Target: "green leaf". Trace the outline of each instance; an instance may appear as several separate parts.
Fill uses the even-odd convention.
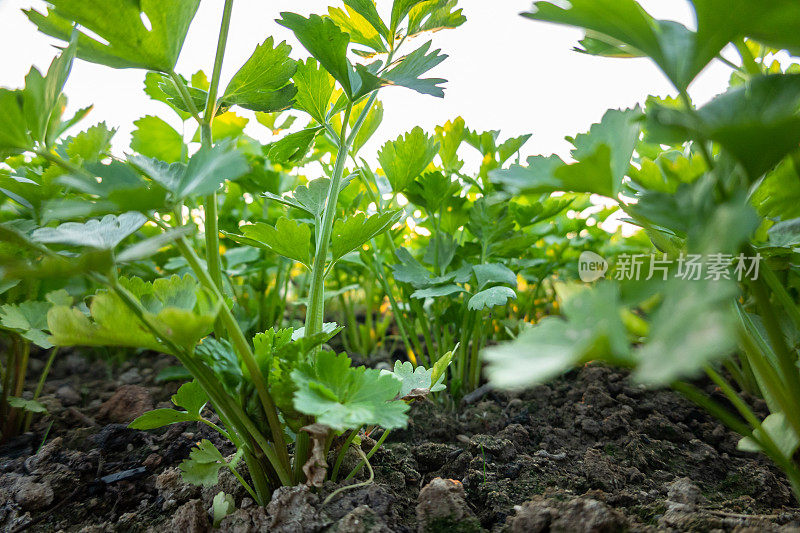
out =
[[[325,124],[329,106],[335,85],[335,80],[315,59],[309,58],[304,62],[297,62],[297,70],[293,79],[297,92],[295,99],[295,107],[306,112],[320,124]]]
[[[800,245],[800,217],[779,222],[769,228],[768,233],[770,246],[779,247],[795,247]]]
[[[473,266],[473,270],[477,278],[479,290],[491,283],[504,283],[516,288],[517,282],[517,278],[516,274],[503,264],[496,263]]]
[[[439,85],[447,81],[441,78],[420,79],[421,76],[444,61],[448,56],[440,53],[439,49],[428,53],[433,41],[429,41],[410,54],[404,57],[398,65],[382,75],[382,78],[389,81],[391,85],[397,85],[412,89],[420,93],[442,98],[444,97],[444,90]]]
[[[110,143],[117,130],[115,129],[109,129],[105,122],[102,122],[66,141],[66,152],[70,159],[75,159],[83,163],[96,162],[107,154],[110,149]]]
[[[768,415],[763,421],[760,428],[753,431],[752,437],[745,437],[740,440],[737,445],[737,449],[741,451],[752,452],[764,452],[763,448],[759,445],[756,439],[761,440],[765,435],[770,437],[786,459],[790,459],[800,446],[800,438],[794,431],[783,413],[779,412]]]
[[[430,137],[420,128],[416,127],[410,132],[384,144],[379,154],[378,160],[395,193],[400,193],[418,176],[424,172],[437,153],[438,145],[434,139]]]
[[[248,170],[247,160],[242,153],[235,151],[227,151],[221,144],[209,149],[202,149],[192,156],[186,168],[186,172],[181,181],[181,185],[175,193],[176,198],[185,198],[192,195],[205,196],[215,192],[227,179],[232,181],[238,178]]]
[[[258,46],[252,55],[233,77],[226,88],[222,101],[227,105],[234,105],[261,112],[271,112],[283,110],[289,108],[297,91],[290,82],[297,68],[296,64],[289,56],[292,48],[284,42],[274,47],[274,39],[270,36],[265,42]]]
[[[154,255],[167,246],[182,237],[190,236],[196,229],[196,225],[188,224],[185,226],[173,228],[149,238],[138,242],[120,251],[116,256],[117,263],[128,263],[142,260]]]
[[[283,196],[276,195],[268,192],[263,194],[265,197],[279,202],[289,207],[301,210],[307,213],[315,219],[320,219],[326,206],[331,182],[329,178],[318,178],[296,188],[292,196],[287,195]],[[350,182],[349,179],[343,179],[340,185],[340,191],[348,186]]]
[[[66,305],[68,306],[73,304],[73,297],[69,295],[67,291],[63,289],[60,289],[55,291],[50,292],[45,295],[45,299],[49,302],[54,305]],[[46,324],[46,317],[45,315],[44,323]]]
[[[232,495],[227,494],[221,491],[215,495],[212,501],[212,507],[213,527],[217,528],[225,517],[235,512],[236,510],[235,501]]]
[[[225,143],[209,148],[201,148],[190,160],[187,166],[176,164],[169,165],[160,161],[140,156],[132,156],[128,160],[141,171],[160,185],[172,193],[173,201],[179,201],[190,196],[206,196],[218,190],[221,184],[228,180],[235,180],[248,171],[247,161],[244,155],[237,151],[229,151]]]
[[[377,28],[356,10],[346,4],[345,10],[339,8],[329,7],[328,12],[329,16],[342,30],[348,34],[352,42],[366,46],[379,53],[384,53],[388,52],[381,35]]]
[[[711,140],[717,142],[729,153],[742,163],[752,179],[758,178],[773,167],[791,152],[796,152],[800,143],[800,74],[762,76],[754,78],[744,85],[732,88],[702,107],[694,113],[662,106],[655,107],[648,118],[649,123],[653,121],[668,129],[672,134],[684,139]]]
[[[243,374],[239,359],[230,343],[226,339],[219,340],[209,337],[202,341],[202,343],[196,347],[195,354],[214,374],[216,378],[230,394],[238,394],[239,388],[242,382]]]
[[[184,103],[174,82],[170,76],[157,72],[150,71],[146,74],[144,92],[152,99],[164,103],[177,113],[181,120],[185,121],[191,118],[191,114]],[[207,92],[192,87],[188,87],[190,96],[194,102],[197,109],[203,109],[207,100]],[[185,85],[187,80],[181,77]]]
[[[637,352],[638,363],[634,376],[638,381],[656,384],[668,384],[679,378],[694,377],[702,372],[702,368],[710,362],[728,355],[736,348],[736,327],[733,302],[738,291],[734,282],[718,281],[692,281],[672,280],[665,292],[664,301],[653,316],[650,335],[646,343]]]
[[[458,344],[453,350],[449,351],[440,357],[434,364],[432,368],[431,380],[434,385],[430,391],[434,392],[447,388],[443,384],[445,373],[452,361],[454,354],[458,347]]]
[[[66,105],[65,97],[61,93],[70,72],[75,55],[78,36],[78,31],[69,30],[69,37],[64,39],[70,43],[52,62],[44,78],[36,68],[31,69],[25,79],[25,89],[23,90],[24,102],[22,106],[27,122],[27,127],[33,140],[52,144],[59,130],[61,116]]]
[[[149,330],[119,297],[112,293],[101,291],[94,296],[89,307],[89,316],[79,309],[66,306],[55,306],[48,312],[47,320],[53,343],[59,346],[114,346],[149,349],[172,354],[170,349],[152,334]],[[177,276],[152,282],[145,282],[138,278],[120,278],[120,283],[146,308],[146,318],[158,328],[161,333],[160,337],[168,339],[190,353],[199,340],[207,335],[212,328],[218,309],[197,301],[197,282],[187,275],[184,279]]]
[[[601,283],[590,288],[580,287],[570,290],[561,290],[562,310],[567,320],[553,316],[543,318],[534,326],[524,331],[513,341],[486,348],[482,353],[487,363],[487,374],[491,383],[499,387],[511,389],[523,388],[549,380],[576,366],[592,360],[607,360],[613,363],[631,363],[627,333],[620,317],[619,288],[612,283]]]
[[[448,201],[452,197],[457,196],[460,191],[462,186],[456,181],[451,181],[450,177],[441,172],[427,172],[415,180],[407,189],[404,194],[411,202],[418,206],[423,207],[430,213],[437,213]]]
[[[378,12],[374,0],[344,0],[344,4],[360,15],[370,23],[375,30],[376,30],[388,41],[393,38]]]
[[[791,159],[787,159],[766,175],[752,196],[752,201],[761,216],[771,218],[778,217],[784,220],[800,217],[800,168]]]
[[[432,274],[410,254],[406,248],[397,248],[396,255],[400,263],[391,266],[396,281],[405,283],[409,283],[415,288],[426,288],[433,284]]]
[[[0,88],[0,150],[25,150],[33,143],[28,133],[26,120],[22,110],[22,91],[14,91],[3,88]]]
[[[276,404],[287,423],[295,431],[299,431],[300,427],[304,425],[302,413],[295,410],[292,399],[297,387],[291,377],[291,373],[301,362],[305,361],[306,354],[301,344],[293,342],[293,328],[278,329],[272,328],[264,332],[257,334],[253,340],[255,357],[261,371],[267,378],[270,390]],[[249,377],[249,372],[245,371],[245,375]]]
[[[196,421],[197,417],[185,412],[167,408],[162,408],[149,411],[141,415],[131,422],[128,427],[132,429],[143,430],[150,430],[177,423],[185,422]]]
[[[496,286],[481,291],[475,294],[469,299],[468,306],[469,310],[480,310],[497,306],[501,306],[506,304],[508,299],[515,299],[516,295],[515,291],[509,287],[501,286]]]
[[[491,181],[502,184],[511,192],[531,193],[572,192],[593,193],[615,199],[622,187],[622,182],[628,170],[634,149],[639,139],[641,129],[638,119],[641,115],[640,109],[624,110],[611,110],[606,113],[600,123],[593,125],[588,133],[576,136],[572,141],[575,147],[571,153],[576,163],[566,164],[559,156],[535,156],[528,158],[527,166],[513,165],[507,170],[497,169],[489,173]]]
[[[353,153],[359,153],[370,138],[375,134],[383,120],[384,112],[384,108],[382,102],[376,101],[369,110],[366,117],[363,122],[361,127],[353,141],[351,149]],[[359,118],[364,109],[369,102],[367,98],[355,105],[350,117],[350,126],[352,128]],[[338,115],[334,120],[338,124]]]
[[[399,26],[405,19],[413,8],[419,4],[423,3],[426,0],[394,0],[391,13],[390,33],[393,39],[397,34],[397,30]]]
[[[304,364],[292,372],[292,377],[298,388],[294,396],[294,407],[299,411],[316,417],[316,422],[328,426],[337,431],[357,428],[363,425],[378,425],[388,429],[406,427],[408,405],[399,401],[393,401],[400,390],[402,384],[392,376],[380,374],[380,370],[351,367],[351,360],[346,356],[323,351],[318,354],[313,362]]]
[[[137,127],[132,134],[131,148],[142,155],[170,163],[178,162],[182,159],[184,148],[183,136],[163,120],[157,117],[148,115],[134,122]]]
[[[464,163],[458,159],[458,150],[465,138],[467,129],[463,117],[458,117],[455,119],[447,122],[442,126],[435,127],[435,138],[439,144],[439,153],[443,165],[446,170],[460,170]]]
[[[208,401],[208,397],[201,385],[196,381],[191,381],[182,385],[171,399],[172,403],[186,410],[189,414],[199,418],[202,410]]]
[[[310,182],[306,185],[301,185],[296,188],[294,192],[294,197],[301,208],[310,214],[316,219],[322,216],[327,202],[331,183],[329,178],[320,178]],[[347,185],[343,182],[342,188]]]
[[[239,137],[243,134],[244,129],[248,123],[250,119],[237,115],[235,112],[229,111],[218,114],[214,119],[212,123],[212,138],[216,140],[231,139],[235,139]],[[201,142],[201,128],[198,127],[192,139],[192,142]]]
[[[137,231],[147,221],[147,217],[137,212],[129,212],[118,216],[108,215],[100,220],[90,220],[85,223],[67,222],[55,228],[41,228],[34,231],[32,237],[34,241],[42,243],[60,244],[76,246],[86,246],[98,249],[113,249],[123,240]]]
[[[184,480],[188,483],[205,486],[212,486],[217,484],[219,470],[227,464],[219,450],[208,439],[204,439],[199,442],[197,446],[191,450],[189,459],[185,459],[179,466]]]
[[[677,88],[685,89],[726,44],[737,36],[737,32],[724,17],[719,17],[719,5],[712,17],[698,16],[698,34],[694,33],[679,23],[654,19],[635,0],[574,0],[567,4],[539,1],[535,2],[533,11],[522,15],[531,19],[575,26],[591,31],[593,38],[612,43],[621,43],[633,48],[633,55],[646,54],[657,64]],[[734,13],[734,8],[724,7],[725,13]]]
[[[449,285],[444,285],[415,290],[411,295],[412,298],[420,299],[441,297],[463,292],[467,292],[461,287],[454,284],[447,284]]]
[[[17,304],[7,304],[0,306],[0,329],[6,329],[18,333],[24,338],[45,349],[50,349],[53,345],[49,340],[49,336],[46,332],[47,328],[47,312],[53,305],[49,302],[31,301],[24,301]]]
[[[455,28],[466,22],[462,9],[455,9],[458,4],[458,0],[428,0],[412,8],[409,14],[408,34],[413,36],[423,32],[433,32],[448,28]]]
[[[362,84],[361,79],[347,58],[347,54],[350,38],[332,19],[313,15],[307,18],[294,13],[283,12],[278,23],[294,32],[295,36],[311,55],[319,61],[320,65],[338,81],[350,99],[358,92]]]
[[[178,2],[165,2],[157,0],[50,0],[52,7],[45,15],[32,9],[25,11],[27,16],[45,34],[67,41],[72,31],[73,24],[77,23],[80,31],[77,54],[82,59],[116,68],[141,68],[168,73],[174,69],[189,27],[199,5],[200,0],[185,0]]]
[[[270,160],[274,163],[282,164],[299,162],[304,158],[313,142],[323,129],[322,127],[314,127],[290,134],[278,141],[270,145],[267,155]]]
[[[231,238],[242,243],[260,247],[299,262],[309,268],[312,261],[311,230],[308,225],[291,220],[285,217],[281,217],[277,221],[275,227],[261,222],[240,226],[241,236],[225,234]]]
[[[401,211],[390,211],[380,214],[375,214],[368,217],[365,213],[361,212],[347,218],[337,220],[333,228],[331,250],[333,263],[348,253],[359,248],[374,237],[384,232],[400,219]]]
[[[411,362],[407,362],[396,361],[392,372],[383,369],[381,373],[385,375],[391,375],[401,383],[401,389],[397,396],[402,399],[407,397],[414,389],[420,389],[430,392],[432,385],[432,379],[433,369],[426,369],[420,365],[415,368]]]
[[[46,413],[47,411],[46,407],[38,401],[25,399],[18,397],[10,396],[7,400],[10,407],[20,409],[24,411],[36,414]]]

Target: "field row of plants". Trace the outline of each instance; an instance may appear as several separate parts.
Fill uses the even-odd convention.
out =
[[[358,480],[393,430],[408,427],[410,405],[425,401],[452,412],[486,390],[523,390],[591,362],[627,369],[635,383],[676,390],[740,435],[739,450],[764,453],[783,473],[800,498],[800,393],[797,249],[800,238],[800,69],[789,57],[800,50],[800,5],[791,0],[692,0],[697,29],[651,17],[635,0],[579,0],[535,3],[527,18],[585,29],[577,52],[608,58],[649,57],[674,87],[676,98],[648,98],[646,105],[611,111],[571,139],[571,157],[520,155],[531,135],[508,138],[498,131],[475,131],[459,116],[433,129],[398,132],[373,155],[361,150],[383,125],[382,91],[407,90],[442,99],[445,81],[427,74],[448,58],[430,42],[432,32],[457,30],[466,20],[456,0],[349,0],[321,15],[279,14],[278,23],[293,32],[302,50],[267,36],[229,81],[221,77],[235,0],[225,0],[212,72],[176,72],[175,67],[200,0],[165,1],[49,0],[47,10],[26,12],[33,25],[62,44],[46,73],[32,68],[21,89],[0,89],[0,330],[3,340],[0,409],[1,442],[11,442],[47,413],[39,399],[53,363],[70,346],[103,358],[115,353],[134,362],[144,350],[168,354],[176,360],[158,378],[183,383],[172,398],[173,408],[152,409],[129,424],[138,431],[195,421],[212,429],[238,450],[226,458],[209,439],[200,440],[180,467],[187,482],[214,486],[221,470],[229,469],[257,504],[266,506],[277,487]],[[137,120],[128,149],[113,151],[114,125],[91,123],[90,107],[65,117],[70,70],[76,59],[145,73],[144,91],[164,112]],[[714,60],[730,67],[730,88],[701,107],[693,104],[687,89]],[[215,500],[214,516],[234,512],[224,494]],[[266,144],[243,133],[246,124],[258,124]],[[46,361],[36,375],[27,375],[31,356]],[[753,409],[753,399],[766,402],[766,419]],[[361,457],[355,467],[342,467],[353,450]],[[599,269],[587,283],[583,266]],[[388,368],[374,368],[375,360],[392,360]],[[464,163],[479,156],[479,168]]]

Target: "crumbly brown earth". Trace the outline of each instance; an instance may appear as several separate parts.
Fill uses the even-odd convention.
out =
[[[510,531],[514,532],[693,531],[800,531],[800,511],[782,474],[761,457],[736,451],[737,436],[690,403],[670,391],[647,391],[628,382],[624,373],[591,364],[552,383],[513,395],[490,391],[472,396],[469,403],[447,408],[425,400],[414,405],[408,429],[394,432],[372,459],[376,482],[340,493],[324,506],[321,501],[338,486],[329,483],[317,493],[304,487],[279,489],[266,509],[258,507],[224,470],[218,487],[193,487],[182,482],[177,466],[197,440],[209,438],[227,455],[235,451],[207,427],[186,423],[150,433],[126,429],[126,422],[151,407],[166,407],[179,383],[155,383],[154,376],[173,361],[166,356],[144,355],[115,366],[72,352],[59,358],[44,389],[43,401],[51,414],[35,423],[32,431],[0,447],[0,531],[15,531],[29,523],[29,531],[208,531],[212,498],[221,490],[234,495],[239,510],[221,523],[222,531],[434,532]],[[351,452],[340,470],[348,473],[359,457]],[[764,406],[753,400],[754,409],[763,413]],[[355,481],[367,479],[364,468]]]

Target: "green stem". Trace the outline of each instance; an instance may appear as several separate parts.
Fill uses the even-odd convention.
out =
[[[345,442],[342,446],[337,456],[330,478],[331,481],[336,482],[338,475],[339,470],[345,455],[350,446],[357,435],[360,429],[359,427],[358,429],[352,430],[349,435]]]
[[[365,455],[360,446],[356,446],[355,448],[357,452],[362,458],[362,463],[366,464],[370,475],[366,481],[342,487],[332,492],[322,503],[323,506],[330,502],[334,497],[344,491],[359,488],[371,484],[374,480],[374,471],[368,460],[370,458]]]
[[[176,243],[177,247],[201,282],[215,297],[220,306],[220,318],[236,351],[248,370],[268,421],[274,443],[284,468],[289,469],[289,458],[284,439],[283,431],[274,402],[270,395],[263,375],[256,361],[251,348],[232,313],[225,303],[223,295],[210,276],[193,250],[182,236]]]
[[[345,479],[345,481],[350,479],[357,474],[360,470],[365,464],[369,467],[370,471],[372,470],[370,465],[368,461],[381,446],[388,436],[391,430],[385,429],[383,433],[379,439],[369,452],[364,457],[362,454],[362,461],[359,462]],[[361,451],[360,445],[356,450]]]
[[[482,335],[485,324],[482,320],[478,320],[478,327],[474,329],[469,369],[470,375],[470,389],[473,390],[479,386],[480,376],[480,357],[481,339],[486,337]],[[482,311],[477,318],[481,319],[484,317]],[[488,323],[491,324],[491,319]]]
[[[170,76],[182,99],[184,104],[192,115],[195,120],[200,124],[202,123],[202,119],[200,118],[198,109],[188,90],[183,80],[175,71],[171,71]]]
[[[214,65],[206,102],[203,120],[201,124],[201,140],[203,148],[208,149],[213,148],[212,124],[217,108],[217,98],[221,73],[230,26],[233,6],[233,0],[225,0]],[[219,234],[217,196],[216,191],[204,199],[205,222],[206,261],[209,274],[219,291],[223,292],[221,269],[221,261],[219,247]]]
[[[701,120],[694,105],[693,105],[686,89],[680,89],[680,96],[687,110],[699,124],[700,120]],[[708,148],[704,139],[700,139],[697,143],[700,149],[702,155],[710,171],[714,168],[715,163],[711,153]]]
[[[312,270],[312,281],[309,291],[305,325],[306,336],[312,336],[321,332],[324,318],[324,283],[328,250],[337,208],[338,198],[346,160],[350,145],[346,133],[353,105],[349,102],[344,115],[339,141],[338,151],[329,190],[321,227],[316,228],[317,245]],[[295,447],[295,455],[293,469],[295,480],[303,479],[302,467],[307,460],[309,449],[309,435],[305,432],[300,432],[297,436]]]
[[[43,389],[47,377],[57,354],[59,349],[56,345],[50,351],[48,358],[38,381],[37,386],[34,392],[33,399],[34,401],[38,399]],[[23,429],[23,432],[27,432],[32,421],[33,413],[29,412],[26,417]]]
[[[226,462],[227,467],[240,483],[247,491],[259,505],[263,505],[263,501],[256,493],[253,489],[243,478],[239,473],[236,468],[237,465],[243,451],[244,450],[240,450],[230,462]]]
[[[776,370],[769,361],[763,350],[769,347],[763,347],[753,337],[745,323],[739,329],[739,338],[745,356],[761,380],[761,384],[766,390],[761,393],[767,401],[771,410],[777,409],[783,412],[796,433],[800,435],[800,408],[784,384]]]
[[[458,363],[462,365],[461,369],[462,393],[469,389],[469,372],[470,364],[469,351],[470,341],[474,327],[476,311],[470,311],[465,304],[464,309],[465,314],[463,326],[461,331],[462,335],[462,354]]]
[[[762,429],[762,422],[752,411],[748,405],[738,396],[732,386],[713,369],[707,366],[706,372],[741,415],[752,427],[753,432],[744,434],[757,442],[766,455],[782,468],[789,478],[796,496],[800,498],[800,471],[793,462],[792,457],[786,457],[769,434]],[[760,430],[757,436],[755,430]]]
[[[784,335],[779,324],[779,319],[770,301],[768,292],[763,281],[759,279],[752,282],[751,287],[761,314],[763,322],[774,351],[777,356],[781,375],[788,391],[800,391],[800,373],[797,366],[797,359],[788,346]]]
[[[767,265],[763,265],[761,271],[761,275],[767,285],[792,321],[795,327],[800,331],[800,310],[794,301],[776,275]]]
[[[270,481],[267,478],[267,472],[265,474],[263,454],[257,455],[253,452],[259,451],[245,449],[245,461],[248,467],[248,471],[256,491],[260,497],[256,499],[259,505],[264,506],[268,503],[271,493]],[[277,485],[280,480],[273,481],[273,485]]]
[[[733,42],[733,43],[742,59],[743,65],[742,65],[746,73],[752,76],[758,76],[762,74],[761,69],[746,44],[743,38],[741,38]]]
[[[312,336],[320,332],[322,328],[324,309],[324,287],[325,267],[332,229],[336,214],[339,193],[347,156],[353,137],[346,137],[346,132],[353,106],[352,103],[348,103],[344,116],[337,155],[324,213],[312,270],[312,281],[309,293],[305,327],[307,336]]]

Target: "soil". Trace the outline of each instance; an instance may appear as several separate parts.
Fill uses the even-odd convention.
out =
[[[145,432],[126,429],[126,423],[146,409],[165,407],[180,383],[155,383],[154,376],[174,361],[158,354],[142,355],[115,366],[71,352],[58,358],[41,398],[50,412],[34,424],[32,431],[0,447],[0,530],[109,532],[114,531],[209,531],[211,500],[221,489],[234,496],[238,510],[221,522],[223,532],[466,532],[761,531],[800,531],[800,511],[782,474],[762,457],[736,451],[737,436],[690,403],[670,391],[647,391],[628,382],[625,373],[591,364],[551,383],[515,395],[481,390],[455,409],[424,400],[413,405],[409,428],[392,433],[372,459],[375,482],[338,493],[324,506],[322,500],[337,487],[330,483],[316,492],[306,487],[280,488],[266,508],[257,507],[228,472],[221,471],[219,486],[200,488],[183,483],[177,467],[197,441],[208,437],[226,455],[235,451],[209,429],[199,424],[181,424],[159,431]],[[347,456],[341,471],[348,472],[359,460],[355,452]],[[765,413],[762,402],[749,400],[758,412]],[[43,363],[34,357],[32,376]],[[364,468],[355,481],[363,482],[368,475]],[[361,445],[368,451],[373,441],[368,437]]]

